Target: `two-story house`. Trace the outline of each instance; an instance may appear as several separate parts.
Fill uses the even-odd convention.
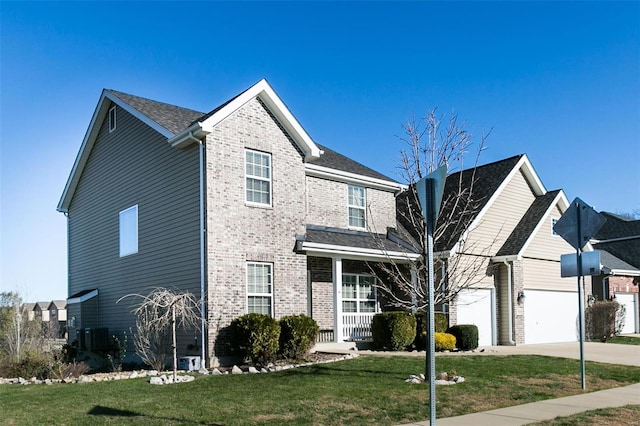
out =
[[[319,323],[324,339],[339,342],[367,337],[371,318],[385,303],[377,288],[393,286],[376,275],[376,264],[394,262],[410,275],[412,263],[420,257],[420,250],[398,237],[407,233],[397,205],[407,187],[314,141],[264,79],[207,114],[111,90],[103,90],[57,209],[68,217],[69,289],[67,320],[69,340],[100,336],[128,332],[136,323],[131,311],[136,298],[119,299],[128,294],[145,295],[158,286],[190,292],[201,300],[201,327],[179,335],[179,349],[195,343],[209,367],[226,354],[225,329],[234,318],[253,311],[277,317],[305,312]],[[472,288],[464,289],[447,307],[451,324],[469,323],[478,325],[481,345],[535,343],[576,340],[577,292],[575,280],[560,277],[560,255],[573,251],[565,241],[553,233],[552,226],[569,205],[563,191],[547,191],[525,154],[449,175],[444,189],[473,184],[475,208],[466,227],[448,231],[447,238],[436,242],[436,265],[446,277],[455,258],[482,258],[487,267],[475,271]]]
[[[224,330],[233,319],[250,311],[279,316],[307,313],[317,320],[321,328],[333,331],[333,339],[342,340],[367,331],[367,323],[379,308],[374,280],[365,261],[386,259],[389,255],[402,262],[418,255],[387,238],[387,228],[395,228],[395,194],[404,189],[401,184],[331,150],[315,143],[264,79],[237,96],[206,114],[110,90],[103,90],[57,209],[68,217],[69,284],[68,315],[69,339],[89,329],[109,327],[109,334],[125,332],[136,323],[130,309],[134,298],[115,303],[126,294],[145,294],[157,286],[188,291],[200,298],[203,315],[201,328],[182,335],[180,346],[196,341],[211,366],[225,353]]]

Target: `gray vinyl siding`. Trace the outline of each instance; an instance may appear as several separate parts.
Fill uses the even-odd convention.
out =
[[[109,327],[109,334],[120,334],[136,324],[130,308],[140,299],[129,298],[117,304],[118,298],[131,293],[146,294],[154,287],[165,287],[191,292],[200,298],[199,187],[199,155],[197,145],[183,150],[170,147],[165,138],[122,109],[118,107],[116,131],[108,133],[108,118],[103,122],[98,136],[69,207],[68,235],[69,251],[69,295],[88,289],[98,288],[96,320],[94,327]],[[138,253],[119,258],[119,212],[138,204]],[[89,326],[83,310],[83,328]],[[193,331],[188,342],[193,343]]]

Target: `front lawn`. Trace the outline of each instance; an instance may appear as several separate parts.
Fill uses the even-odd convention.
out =
[[[193,382],[167,386],[151,386],[146,378],[110,382],[58,385],[0,385],[0,423],[13,424],[177,424],[235,425],[252,424],[292,425],[333,424],[398,424],[428,419],[429,386],[404,383],[407,376],[424,371],[424,358],[395,356],[383,357],[361,357],[355,359],[259,375],[200,376]],[[454,371],[467,379],[461,385],[437,387],[438,418],[480,411],[580,393],[579,361],[538,356],[456,356],[437,358],[437,371]],[[589,392],[640,381],[640,368],[587,362],[587,384]]]
[[[607,343],[621,344],[636,345],[640,345],[640,337],[624,336],[616,336],[607,340]]]

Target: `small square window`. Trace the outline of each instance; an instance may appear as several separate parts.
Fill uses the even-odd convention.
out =
[[[552,235],[559,235],[555,232],[554,228],[559,219],[552,218],[551,222],[552,226]]]
[[[109,132],[113,132],[116,128],[116,107],[114,106],[110,108],[109,113]]]
[[[119,224],[120,248],[119,252],[121,257],[127,256],[138,252],[138,206],[136,205],[119,212]]]

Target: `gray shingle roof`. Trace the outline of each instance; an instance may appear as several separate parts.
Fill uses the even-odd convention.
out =
[[[386,234],[373,234],[368,232],[348,230],[335,228],[308,225],[305,237],[306,242],[349,247],[353,247],[365,249],[382,250],[393,252],[413,253],[413,251],[387,238]]]
[[[435,240],[434,252],[448,251],[453,248],[467,228],[486,205],[491,197],[498,189],[523,156],[522,154],[506,159],[447,175],[443,196],[443,200],[437,225],[437,233],[441,236]],[[409,231],[416,240],[420,240],[420,232],[414,230],[412,224],[406,220],[408,209],[420,211],[414,187],[412,186],[396,198],[397,202],[398,220],[401,226]],[[459,186],[463,188],[473,188],[472,195],[468,201],[453,203],[453,197],[458,191]],[[450,217],[456,220],[446,220]]]
[[[338,170],[361,175],[373,178],[394,182],[396,181],[361,164],[324,146],[317,144],[320,149],[324,151],[324,152],[319,158],[309,161],[309,163]]]
[[[113,90],[107,90],[111,93],[174,134],[177,134],[205,115],[205,113],[160,102],[136,96]]]
[[[602,266],[612,270],[637,271],[640,272],[639,269],[616,257],[610,253],[605,250],[600,250],[600,259]]]
[[[536,227],[542,219],[544,215],[556,197],[560,192],[560,190],[556,190],[537,197],[523,216],[503,245],[495,256],[502,256],[515,255],[519,254]]]
[[[606,212],[599,213],[607,219],[604,225],[596,234],[594,238],[598,240],[604,240],[631,237],[636,237],[636,238],[610,242],[601,243],[597,243],[593,245],[595,249],[606,251],[615,257],[636,268],[640,268],[640,220],[634,220],[626,218]]]

